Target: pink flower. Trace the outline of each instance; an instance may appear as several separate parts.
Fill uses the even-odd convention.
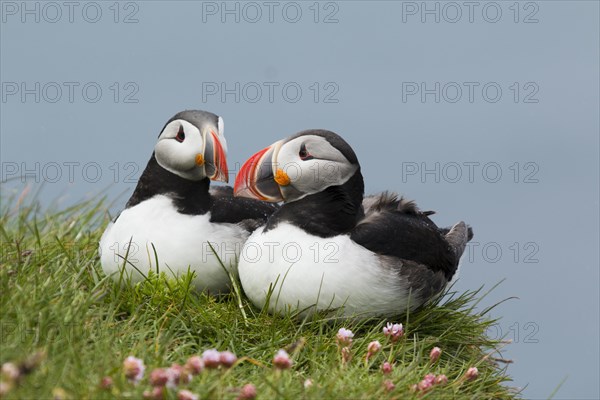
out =
[[[180,390],[177,395],[177,399],[180,400],[198,400],[199,398],[197,395],[188,390]]]
[[[187,361],[185,365],[185,367],[192,375],[196,375],[200,374],[204,367],[204,363],[202,359],[198,356],[191,356]]]
[[[142,379],[144,374],[145,368],[143,361],[133,356],[129,356],[124,360],[123,365],[124,373],[128,380],[132,381],[133,383],[137,383]]]
[[[478,376],[478,369],[475,367],[470,367],[465,374],[465,378],[468,380],[475,380]]]
[[[393,369],[392,365],[388,362],[384,362],[382,365],[382,373],[386,375],[391,373]]]
[[[428,374],[424,377],[423,381],[425,381],[429,383],[430,384],[434,384],[436,378],[434,374]]]
[[[230,367],[234,365],[237,360],[237,358],[235,354],[229,351],[224,351],[220,353],[220,364],[225,367],[229,368]]]
[[[4,376],[10,381],[13,382],[19,379],[21,374],[20,370],[17,366],[17,365],[11,362],[7,362],[3,364],[2,363],[1,371]]]
[[[370,342],[367,349],[368,353],[372,354],[376,354],[381,348],[382,347],[379,341],[373,341],[371,342]]]
[[[434,363],[439,359],[442,352],[440,348],[438,347],[434,347],[431,351],[429,356],[431,364],[432,363]]]
[[[385,380],[383,383],[383,385],[386,391],[389,392],[395,389],[395,384],[390,380]]]
[[[250,400],[255,399],[257,394],[256,389],[256,387],[252,384],[247,384],[242,387],[242,388],[238,397],[238,400]]]
[[[435,383],[435,375],[431,374],[427,374],[417,385],[417,389],[420,391],[425,392],[429,390]]]
[[[350,346],[352,343],[352,339],[354,336],[353,332],[351,330],[343,328],[340,328],[336,336],[336,338],[340,346]]]
[[[420,391],[424,392],[430,389],[433,385],[431,382],[425,380],[421,380],[417,385],[417,389]]]
[[[110,376],[106,376],[101,379],[100,386],[101,389],[107,390],[111,388],[113,384],[113,381],[111,377]]]
[[[219,367],[220,363],[220,353],[215,349],[210,349],[203,352],[202,359],[205,367],[210,369],[214,369]]]
[[[170,375],[166,369],[160,368],[158,368],[153,370],[150,374],[150,384],[155,387],[161,387],[166,385],[170,378]]]
[[[448,379],[446,375],[442,374],[436,376],[435,381],[434,383],[437,385],[444,385],[448,383]]]
[[[435,385],[443,385],[448,382],[448,378],[443,374],[436,376],[433,374],[428,374],[417,384],[411,385],[410,389],[414,392],[420,392],[424,393],[431,389]]]
[[[190,382],[192,376],[180,365],[175,363],[170,367],[166,371],[168,378],[168,382],[167,380],[166,386],[172,388],[180,384],[184,384]]]
[[[307,389],[311,387],[312,385],[313,387],[313,381],[310,379],[306,379],[303,384],[304,389]]]
[[[381,345],[379,341],[373,341],[371,342],[370,342],[367,348],[367,352],[366,359],[368,361],[370,357],[380,351],[381,347]]]
[[[391,341],[394,342],[398,341],[404,334],[403,325],[401,324],[393,324],[388,322],[386,326],[383,328],[383,332],[386,337],[390,337]]]
[[[388,322],[383,328],[383,334],[387,337],[393,334],[394,330],[398,331],[398,328],[402,328],[402,324],[393,324],[390,322]]]
[[[293,362],[290,358],[288,353],[284,350],[280,349],[276,354],[273,359],[273,365],[278,369],[282,370],[291,368]]]
[[[143,392],[143,397],[144,399],[153,400],[163,400],[165,396],[165,388],[163,387],[155,386],[151,390],[147,390]]]

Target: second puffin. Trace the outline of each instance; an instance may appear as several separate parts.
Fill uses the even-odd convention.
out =
[[[449,229],[439,228],[429,219],[430,212],[421,212],[414,203],[387,193],[363,198],[364,185],[359,163],[353,149],[337,134],[324,130],[308,130],[279,141],[255,154],[241,168],[234,186],[235,195],[272,202],[284,201],[284,205],[271,215],[266,224],[251,235],[244,246],[238,268],[243,289],[252,302],[259,307],[267,306],[270,312],[283,312],[288,309],[308,313],[318,310],[339,310],[342,315],[367,317],[402,314],[419,306],[441,292],[454,275],[466,245],[473,234],[464,222],[459,222]]]

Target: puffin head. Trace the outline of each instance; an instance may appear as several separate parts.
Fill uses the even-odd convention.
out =
[[[223,118],[209,112],[198,110],[189,110],[178,113],[168,121],[162,130],[154,149],[155,157],[159,165],[170,172],[188,180],[197,181],[207,178],[217,181],[228,182],[228,171],[226,157],[227,146],[224,134]]]
[[[303,198],[309,195],[321,192],[329,187],[344,185],[360,168],[356,155],[348,143],[335,133],[327,130],[306,130],[290,137],[276,142],[250,157],[241,168],[235,180],[234,191],[235,196],[246,197],[271,202],[278,202],[282,201],[289,203]]]

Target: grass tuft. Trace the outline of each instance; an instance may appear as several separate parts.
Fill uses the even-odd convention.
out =
[[[104,276],[99,265],[98,242],[109,217],[105,211],[105,200],[88,201],[63,210],[42,210],[35,197],[3,199],[0,211],[0,363],[12,362],[22,367],[22,376],[10,386],[5,398],[141,398],[144,391],[149,389],[148,376],[152,369],[178,363],[183,365],[190,356],[200,354],[207,349],[230,350],[238,356],[238,362],[230,369],[206,370],[183,386],[203,398],[236,399],[245,383],[255,384],[260,399],[333,398],[491,398],[506,399],[519,397],[510,386],[505,363],[498,362],[503,341],[488,339],[486,332],[496,321],[474,308],[484,295],[481,289],[460,294],[450,289],[444,295],[417,311],[395,320],[349,321],[324,313],[303,320],[292,314],[273,316],[250,305],[238,285],[232,294],[217,298],[193,292],[191,272],[177,279],[171,279],[162,271],[150,271],[145,281],[135,285],[120,284]],[[143,359],[147,368],[145,377],[135,386],[123,376],[123,360],[130,355]],[[354,331],[350,361],[344,364],[335,337],[341,327]],[[418,383],[429,373],[446,375],[449,383],[435,386],[426,392],[411,390],[411,386]],[[391,343],[381,332],[387,321],[404,324],[405,334],[397,343]],[[275,371],[271,363],[278,349],[286,349],[295,363],[290,370]],[[382,343],[382,349],[366,361],[367,345],[376,339]],[[428,354],[435,345],[443,350],[440,359],[432,365]],[[473,365],[480,373],[475,380],[467,380],[464,374]],[[393,372],[384,376],[380,367],[385,360],[393,364]],[[114,382],[109,389],[101,388],[100,381],[108,375]],[[175,398],[177,390],[169,390],[166,398]],[[393,389],[384,385],[385,380],[393,382]],[[303,384],[308,378],[313,382],[309,388]]]

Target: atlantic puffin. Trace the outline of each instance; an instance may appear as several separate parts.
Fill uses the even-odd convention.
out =
[[[217,294],[228,292],[230,278],[215,255],[219,256],[225,267],[236,276],[237,260],[244,242],[252,230],[264,223],[278,206],[260,201],[233,197],[233,188],[225,186],[210,187],[210,180],[228,182],[228,172],[226,156],[227,147],[223,119],[213,113],[197,110],[181,111],[167,121],[160,133],[152,155],[123,211],[107,227],[100,240],[100,258],[103,271],[115,279],[122,279],[122,272],[135,283],[143,279],[150,270],[177,276],[190,270],[196,274],[193,283],[198,290]]]
[[[429,217],[433,212],[421,212],[414,203],[387,192],[364,198],[364,184],[358,159],[350,145],[336,133],[325,130],[307,130],[279,141],[253,155],[243,165],[235,181],[234,195],[269,202],[284,202],[282,206],[270,216],[266,224],[253,232],[245,243],[238,266],[240,281],[248,298],[259,308],[266,306],[270,313],[283,313],[289,310],[304,315],[323,310],[337,310],[340,316],[370,317],[400,315],[420,306],[440,293],[453,278],[466,245],[472,236],[472,230],[462,221],[449,228],[439,228]]]

